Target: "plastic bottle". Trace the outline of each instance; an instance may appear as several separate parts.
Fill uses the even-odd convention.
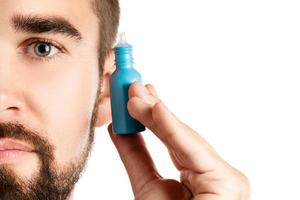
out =
[[[119,40],[118,44],[114,47],[116,68],[110,79],[110,88],[111,102],[112,120],[112,124],[113,132],[117,134],[131,134],[141,132],[145,130],[145,126],[131,116],[128,112],[127,106],[128,100],[128,94],[129,86],[135,81],[142,82],[142,78],[139,72],[135,70],[133,66],[132,45],[128,44],[125,38],[125,33],[121,33],[119,36]]]

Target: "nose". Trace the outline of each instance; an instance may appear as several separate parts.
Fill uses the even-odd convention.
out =
[[[15,51],[8,42],[6,42],[2,39],[0,39],[1,43],[4,47],[0,49],[0,122],[7,121],[16,120],[16,115],[20,113],[20,110],[23,99],[24,93],[24,88],[26,85],[21,81],[24,79],[20,70],[19,65],[16,61],[15,56]]]
[[[0,121],[8,120],[10,118],[16,114],[19,109],[19,105],[18,107],[17,102],[14,97],[13,94],[4,93],[0,88]]]
[[[10,101],[8,96],[4,94],[0,94],[0,113],[1,113],[9,109],[15,109],[18,107],[13,106],[9,103]]]
[[[22,92],[21,88],[17,88],[21,86],[20,85],[17,80],[17,79],[21,78],[16,73],[9,70],[9,67],[3,67],[3,65],[0,65],[0,122],[10,120],[15,117],[15,116],[18,112],[20,108],[20,101],[22,96]],[[9,65],[4,65],[7,66]]]

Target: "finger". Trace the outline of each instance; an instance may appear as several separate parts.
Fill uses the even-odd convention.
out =
[[[196,196],[191,200],[219,200],[224,199],[218,195],[214,194],[202,194],[197,196]]]
[[[221,187],[220,186],[220,180],[217,178],[215,178],[216,176],[214,172],[202,173],[203,174],[196,173],[191,170],[187,169],[182,169],[180,175],[180,181],[192,192],[193,196],[195,196],[203,194],[214,194],[214,196],[217,192],[216,190]]]
[[[150,93],[150,92],[142,83],[138,82],[135,82],[130,85],[128,93],[129,98],[128,105],[128,110],[130,115],[135,118],[142,118],[142,123],[151,130],[153,131],[154,129],[154,125],[152,115],[152,107],[161,100],[154,96]],[[155,89],[151,91],[155,93]],[[150,87],[149,84],[148,87]]]
[[[153,95],[153,94],[157,95],[157,94],[154,88],[150,89],[147,89],[142,83],[138,82],[135,82],[130,85],[128,92],[129,99],[135,97],[139,97],[143,99],[148,103],[152,105],[152,106],[159,101],[160,101],[158,97]],[[149,83],[147,87],[150,88]]]
[[[146,84],[145,86],[148,90],[154,97],[158,98],[158,96],[157,92],[155,88],[152,84]]]
[[[158,173],[154,163],[147,149],[144,141],[142,137],[139,133],[130,135],[118,135],[114,134],[112,128],[112,123],[108,127],[108,131],[113,142],[116,147],[120,157],[124,165],[129,177],[134,194],[138,193],[145,183],[148,183],[149,181],[162,177]]]
[[[213,170],[217,167],[221,167],[223,163],[221,159],[210,145],[197,133],[178,119],[165,105],[161,100],[151,94],[141,83],[136,82],[129,87],[129,94],[130,98],[128,104],[128,110],[131,115],[142,123],[152,131],[168,148],[172,152],[177,153],[171,158],[175,157],[176,162],[175,164],[178,169],[185,167],[192,169],[197,172],[201,173]]]
[[[161,100],[152,108],[152,112],[153,124],[155,124],[155,133],[169,148],[173,154],[174,158],[180,166],[189,168],[197,172],[202,173],[214,170],[219,167],[223,164],[221,159],[210,145],[196,132],[188,126],[179,120],[166,106]]]

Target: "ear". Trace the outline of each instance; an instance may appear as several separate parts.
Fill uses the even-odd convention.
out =
[[[109,85],[110,78],[112,74],[115,70],[116,69],[115,62],[115,57],[113,49],[111,49],[105,60],[105,63],[103,68],[102,85],[101,91],[99,95],[99,100],[98,111],[97,115],[98,115],[96,123],[96,127],[99,127],[104,125],[112,121],[111,113],[110,94],[110,83]]]

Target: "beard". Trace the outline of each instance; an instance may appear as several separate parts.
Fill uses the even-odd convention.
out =
[[[26,142],[32,146],[40,161],[40,165],[38,173],[35,173],[31,179],[25,180],[14,173],[14,171],[4,165],[0,166],[0,200],[65,200],[69,197],[85,166],[88,157],[89,157],[92,145],[93,144],[94,132],[90,133],[89,141],[85,150],[76,162],[71,162],[62,167],[56,166],[53,153],[54,152],[54,148],[46,139],[41,137],[41,134],[29,129],[18,123],[0,123],[0,138],[11,138],[21,140]]]
[[[92,117],[90,123],[90,127],[88,143],[84,151],[78,160],[71,162],[63,167],[60,167],[55,164],[54,155],[54,147],[46,140],[48,139],[42,137],[42,134],[32,129],[27,128],[20,123],[0,123],[0,139],[5,138],[9,138],[21,140],[31,145],[38,156],[41,164],[38,173],[29,180],[25,180],[15,174],[14,171],[4,166],[0,166],[0,200],[67,200],[69,197],[85,168],[87,159],[90,155],[94,142],[94,138],[95,126],[98,119],[98,106],[100,102],[100,97],[102,85],[102,81],[100,81],[97,92],[93,108]],[[100,80],[102,76],[100,72]]]
[[[42,137],[42,134],[26,127],[19,123],[0,123],[0,139],[5,138],[11,138],[20,140],[26,142],[32,146],[40,161],[40,165],[38,173],[34,174],[32,178],[27,180],[16,175],[14,171],[4,165],[0,166],[0,200],[65,200],[69,198],[71,193],[72,192],[84,169],[92,148],[94,139],[95,123],[97,119],[98,98],[94,106],[92,119],[90,123],[90,129],[88,145],[86,147],[84,151],[76,161],[70,162],[66,165],[62,167],[56,166],[54,158],[54,148],[46,139]]]

